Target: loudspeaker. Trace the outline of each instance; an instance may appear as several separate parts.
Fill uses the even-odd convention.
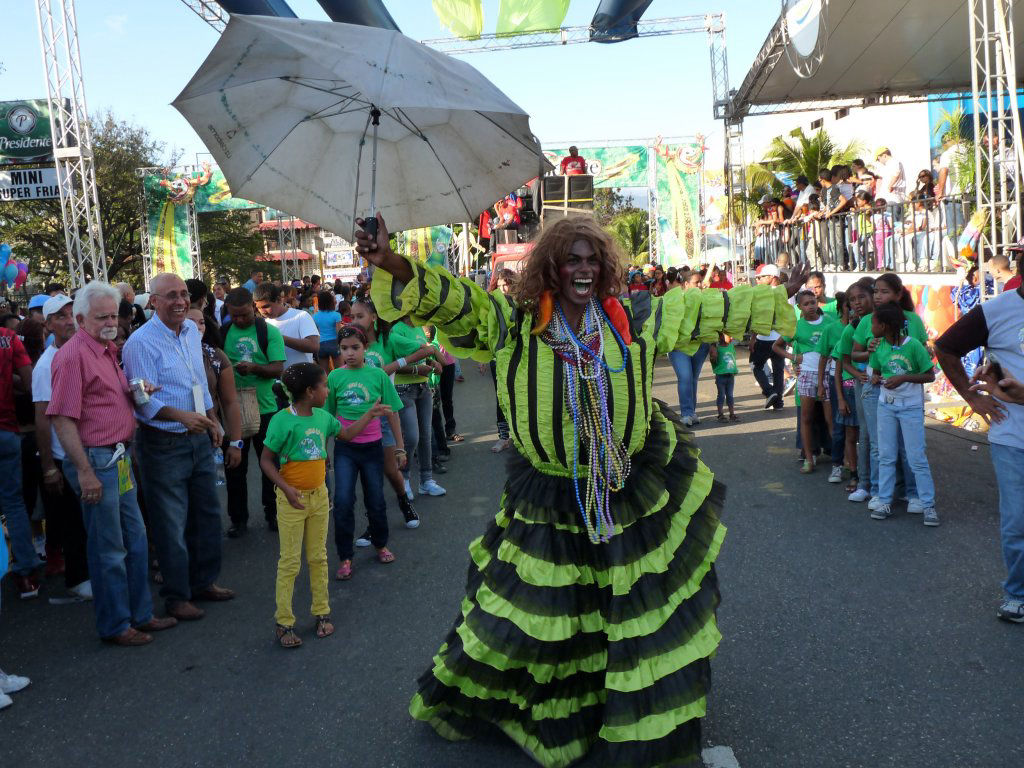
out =
[[[594,196],[593,177],[588,175],[577,175],[573,176],[549,176],[543,177],[542,196],[542,208],[549,206],[556,206],[566,208],[592,209]]]

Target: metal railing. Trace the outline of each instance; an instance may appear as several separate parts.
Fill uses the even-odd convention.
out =
[[[781,223],[751,225],[748,230],[748,241],[753,247],[753,258],[764,263],[778,264],[784,253],[789,255],[789,263],[808,262],[815,269],[824,271],[907,272],[953,272],[958,239],[969,222],[975,206],[973,196],[962,195],[879,206],[864,206],[825,219],[816,213],[795,217]]]

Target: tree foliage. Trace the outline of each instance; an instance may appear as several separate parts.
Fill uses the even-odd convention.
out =
[[[748,189],[763,188],[765,192],[781,192],[784,185],[779,177],[794,179],[799,176],[804,175],[813,183],[819,171],[837,165],[851,163],[863,149],[863,145],[858,140],[840,147],[823,129],[808,137],[800,128],[790,138],[775,137],[760,161],[752,165],[748,173]]]
[[[638,264],[646,261],[650,252],[648,214],[645,210],[633,208],[616,215],[607,227],[631,264]]]
[[[614,218],[623,213],[637,209],[633,206],[629,197],[621,193],[620,189],[612,188],[594,189],[594,217],[603,226],[609,226]]]
[[[231,285],[240,285],[249,278],[251,271],[260,269],[272,275],[277,267],[275,263],[257,261],[256,256],[264,251],[262,238],[255,226],[251,212],[242,210],[200,214],[198,218],[198,224],[202,266],[202,270],[209,284],[222,274],[229,277]]]

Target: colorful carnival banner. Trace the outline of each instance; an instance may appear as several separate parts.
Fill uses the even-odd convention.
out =
[[[648,147],[641,145],[598,147],[578,147],[579,154],[587,161],[588,171],[594,178],[594,188],[625,187],[646,187],[648,183]],[[563,157],[569,156],[568,148],[544,149],[544,155],[557,169]]]
[[[409,230],[399,233],[398,243],[400,252],[412,258],[437,266],[447,267],[446,261],[453,237],[453,230],[447,226],[434,226]]]
[[[702,138],[693,143],[672,145],[662,145],[660,138],[654,144],[656,191],[658,202],[659,240],[659,254],[665,254],[659,260],[663,266],[681,266],[696,259],[699,252],[700,210],[700,183],[705,148]],[[674,241],[666,235],[669,231],[674,237]]]

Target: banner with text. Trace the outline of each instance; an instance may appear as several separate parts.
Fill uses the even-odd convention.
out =
[[[578,147],[578,153],[586,160],[588,171],[594,178],[594,188],[625,187],[646,187],[648,183],[648,147],[641,145],[597,147]],[[544,156],[558,169],[562,158],[568,156],[569,152],[568,148],[544,149]]]
[[[0,165],[14,165],[52,162],[54,158],[52,136],[48,103],[46,99],[32,99],[0,102]]]
[[[0,201],[38,200],[59,198],[59,191],[56,168],[44,168],[42,169],[28,169],[5,171],[0,171]]]

